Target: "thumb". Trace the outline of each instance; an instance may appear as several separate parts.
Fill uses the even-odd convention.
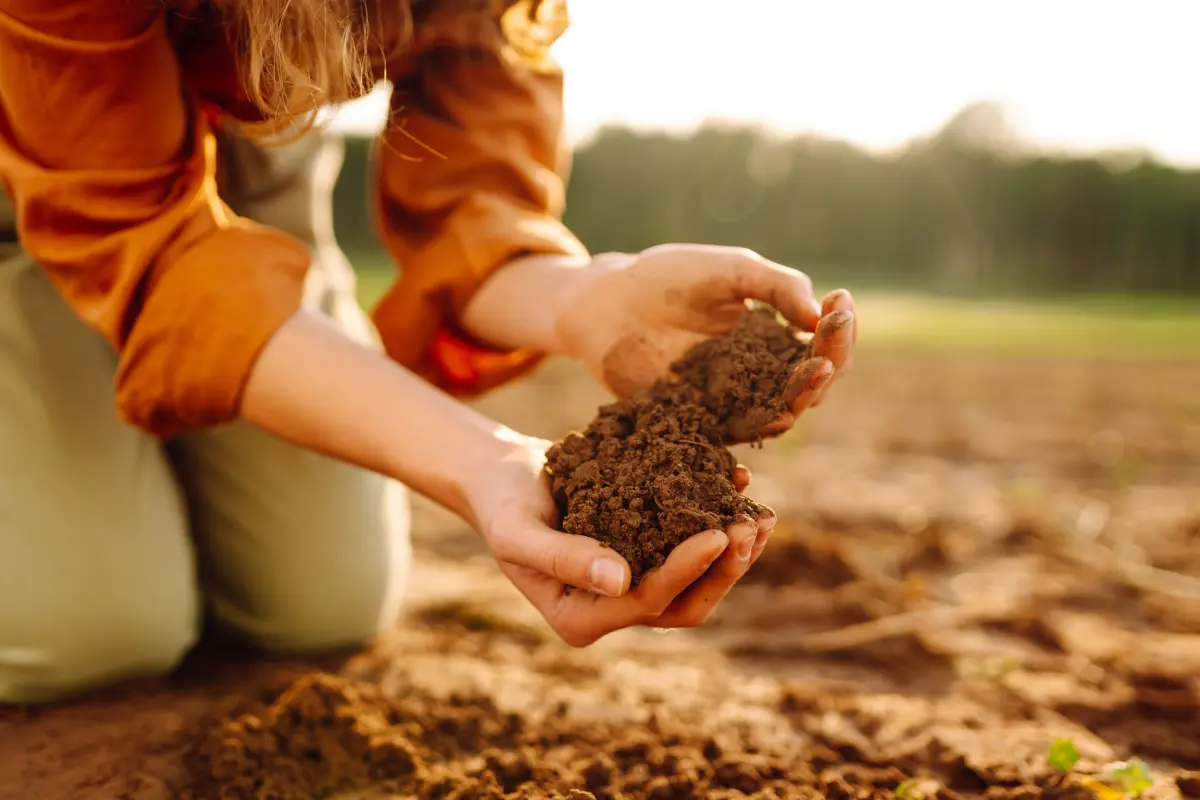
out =
[[[514,523],[493,535],[492,548],[497,559],[547,575],[564,584],[609,597],[619,597],[627,592],[630,584],[630,569],[625,559],[615,552],[589,537],[556,531],[539,522]]]
[[[745,299],[757,300],[766,303],[781,312],[792,324],[805,331],[814,332],[821,318],[821,308],[815,299],[811,279],[804,273],[770,261],[752,252],[745,252],[734,260],[732,274],[738,293]]]

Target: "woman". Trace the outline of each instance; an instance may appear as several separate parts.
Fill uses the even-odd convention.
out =
[[[502,10],[431,0],[214,0],[183,4],[150,0],[0,0],[0,172],[7,199],[0,220],[7,243],[0,262],[0,702],[43,702],[127,677],[167,672],[195,642],[203,606],[218,631],[272,652],[306,652],[360,643],[396,620],[409,556],[405,484],[458,514],[484,536],[501,569],[569,644],[585,645],[621,627],[699,625],[762,550],[772,519],[696,535],[633,592],[627,564],[592,540],[552,531],[554,510],[540,473],[545,443],[510,431],[455,401],[518,377],[550,353],[576,357],[617,394],[648,383],[693,342],[730,327],[747,298],[765,300],[816,336],[818,357],[801,366],[795,415],[819,400],[849,359],[855,329],[851,297],[841,290],[816,303],[808,278],[739,249],[668,245],[637,254],[590,255],[558,220],[563,205],[560,78],[545,49],[562,31],[563,9],[555,3],[502,3]],[[332,241],[329,203],[339,153],[317,127],[279,147],[254,144],[259,132],[288,130],[315,108],[361,94],[383,76],[394,83],[393,114],[377,152],[379,229],[402,274],[373,314],[380,340],[354,305],[351,275]]]

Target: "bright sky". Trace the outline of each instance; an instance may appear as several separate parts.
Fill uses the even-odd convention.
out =
[[[1200,68],[1200,2],[1193,0],[700,0],[572,0],[571,28],[555,49],[567,75],[566,99],[569,134],[576,141],[608,121],[655,128],[686,129],[710,118],[758,122],[786,131],[811,131],[847,139],[871,148],[890,148],[935,129],[967,103],[985,99],[1003,103],[1020,135],[1042,147],[1087,150],[1140,145],[1170,160],[1200,166],[1200,105],[1196,102]],[[357,130],[377,129],[383,118],[385,99],[377,94],[341,110],[338,125]]]

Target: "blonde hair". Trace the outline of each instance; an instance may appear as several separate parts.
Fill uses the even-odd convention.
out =
[[[307,119],[310,126],[317,108],[350,100],[367,92],[386,69],[386,65],[412,45],[417,29],[437,18],[478,30],[489,29],[511,40],[524,57],[535,57],[527,43],[555,39],[565,25],[565,12],[546,14],[548,7],[560,8],[561,3],[532,0],[213,0],[230,36],[247,98],[258,108],[265,128],[277,130],[295,125],[297,119]]]

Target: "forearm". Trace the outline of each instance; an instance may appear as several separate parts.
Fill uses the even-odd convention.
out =
[[[464,310],[460,322],[465,331],[478,340],[501,349],[530,348],[553,355],[565,355],[563,344],[556,328],[558,317],[556,312],[584,291],[589,277],[613,264],[616,256],[605,256],[590,260],[582,257],[558,255],[536,255],[515,260],[496,272],[483,283]]]
[[[487,463],[494,463],[510,452],[513,432],[457,402],[384,357],[354,342],[317,315],[302,311],[290,319],[270,341],[255,364],[240,405],[242,418],[288,441],[395,478],[478,526],[464,489],[467,479]]]

